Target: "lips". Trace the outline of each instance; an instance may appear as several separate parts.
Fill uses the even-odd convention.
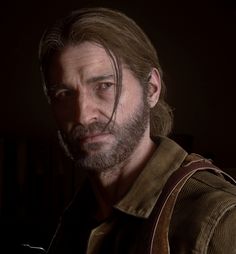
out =
[[[83,137],[79,139],[81,141],[79,142],[86,143],[97,142],[105,138],[110,134],[108,133],[98,133],[96,134],[90,134]]]

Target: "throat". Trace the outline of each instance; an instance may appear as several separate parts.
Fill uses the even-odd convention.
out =
[[[93,191],[94,191],[97,202],[97,206],[95,212],[95,217],[97,222],[99,222],[103,221],[108,218],[112,215],[113,207],[123,198],[130,188],[130,187],[133,182],[133,178],[131,181],[131,175],[130,177],[126,177],[122,174],[123,168],[116,168],[118,169],[112,171],[100,173],[96,180],[93,177],[92,183]]]
[[[146,164],[154,152],[156,148],[155,144],[150,142],[149,150],[145,149],[146,153],[142,153],[142,155],[134,153],[130,158],[118,166],[112,169],[101,172],[91,172],[89,179],[90,179],[91,183],[97,202],[97,209],[96,216],[98,220],[103,220],[111,215],[113,207],[116,204],[126,195],[131,188],[137,178],[144,168]]]
[[[92,185],[93,190],[95,194],[99,204],[105,203],[103,205],[107,204],[107,206],[112,206],[122,198],[124,192],[123,189],[124,184],[124,180],[122,175],[123,167],[119,167],[115,166],[117,167],[104,171],[100,172],[91,172],[89,177]]]

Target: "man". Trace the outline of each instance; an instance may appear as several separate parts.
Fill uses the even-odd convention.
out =
[[[162,81],[162,73],[156,52],[150,41],[134,21],[119,12],[103,8],[91,8],[74,12],[58,22],[45,32],[40,43],[40,61],[45,91],[51,105],[59,130],[60,141],[67,154],[74,162],[77,169],[85,172],[87,178],[64,214],[47,253],[89,253],[93,254],[108,253],[154,253],[154,249],[161,253],[236,253],[236,187],[221,177],[207,171],[194,174],[184,185],[179,194],[173,213],[171,209],[162,209],[160,203],[163,198],[166,183],[172,174],[189,161],[187,152],[166,136],[171,132],[172,120],[171,110],[164,100],[165,87]],[[164,223],[167,213],[171,214],[164,229],[168,242],[162,250],[162,231],[158,231]],[[156,210],[163,210],[160,222],[156,223]],[[196,161],[203,160],[198,156]]]

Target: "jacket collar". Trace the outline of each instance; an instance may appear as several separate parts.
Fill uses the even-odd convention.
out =
[[[122,200],[117,203],[114,207],[119,210],[125,213],[138,217],[144,218],[148,218],[151,213],[158,198],[167,180],[172,173],[180,167],[183,161],[187,155],[187,152],[183,149],[180,146],[170,139],[165,137],[159,137],[157,138],[153,138],[153,141],[157,144],[157,148],[153,155],[146,165],[145,167],[132,186],[128,193],[124,196]]]

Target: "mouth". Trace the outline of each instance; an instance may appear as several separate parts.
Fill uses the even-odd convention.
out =
[[[90,134],[86,136],[85,136],[82,138],[80,140],[81,143],[92,143],[104,141],[110,134],[108,133],[97,133],[95,134]]]

